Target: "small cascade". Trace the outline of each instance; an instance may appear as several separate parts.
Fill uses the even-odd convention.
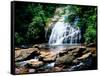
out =
[[[70,25],[69,23],[65,23],[64,21],[65,15],[62,15],[64,16],[60,16],[62,17],[57,21],[52,30],[49,40],[49,44],[52,45],[56,45],[69,44],[75,44],[80,43],[81,36],[81,32],[79,28],[77,27],[76,26],[78,20],[77,19],[74,23],[74,25]]]

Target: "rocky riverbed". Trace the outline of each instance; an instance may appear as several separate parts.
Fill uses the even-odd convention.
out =
[[[93,43],[87,45],[83,45],[67,46],[67,45],[63,47],[57,48],[59,47],[46,47],[46,45],[41,44],[37,44],[29,48],[23,48],[25,49],[19,48],[15,48],[15,72],[16,74],[27,73],[38,73],[55,72],[72,71],[88,70],[92,70],[97,69],[97,52],[96,45]]]

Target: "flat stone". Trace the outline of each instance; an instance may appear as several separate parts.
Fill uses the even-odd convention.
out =
[[[43,65],[43,62],[41,61],[35,61],[34,59],[32,60],[33,59],[27,61],[27,65],[26,66],[30,68],[38,68]]]
[[[90,52],[88,53],[87,53],[76,59],[81,60],[88,58],[91,54],[92,56],[92,53]]]

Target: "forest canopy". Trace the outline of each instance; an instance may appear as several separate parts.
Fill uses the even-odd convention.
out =
[[[32,3],[28,2],[30,3],[24,2],[16,2],[15,5],[15,45],[31,44],[38,43],[45,43],[47,42],[45,36],[45,28],[47,28],[49,23],[51,22],[51,18],[55,15],[55,10],[60,7],[64,8],[67,7],[69,8],[63,10],[67,10],[68,10],[70,14],[66,20],[64,21],[71,23],[73,23],[74,22],[76,17],[80,18],[79,19],[77,25],[81,30],[82,37],[81,42],[82,43],[88,43],[95,42],[96,40],[97,21],[97,7],[95,6],[85,6],[75,5],[59,4],[51,4],[45,3],[47,4],[41,3]],[[64,14],[64,11],[63,12],[62,14]]]

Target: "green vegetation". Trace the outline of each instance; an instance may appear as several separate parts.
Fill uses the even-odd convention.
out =
[[[15,45],[27,44],[31,44],[41,42],[45,42],[45,28],[47,23],[50,17],[51,18],[52,18],[55,10],[56,9],[56,5],[48,4],[44,4],[44,5],[37,3],[17,2],[15,4]]]
[[[69,11],[70,15],[69,15],[67,20],[64,20],[70,23],[73,23],[74,22],[76,17],[80,18],[79,19],[77,26],[80,27],[82,36],[82,38],[81,42],[84,43],[88,43],[95,42],[96,40],[96,31],[97,23],[96,25],[97,21],[96,23],[97,19],[96,21],[97,15],[97,8],[94,6],[81,6],[65,5],[49,4],[32,3],[22,2],[16,2],[15,5],[15,45],[30,44],[46,42],[45,35],[45,28],[49,25],[47,24],[51,21],[50,18],[52,18],[55,14],[55,10],[59,7],[69,7],[66,9],[64,9]]]
[[[70,6],[69,9],[70,12],[74,12],[70,15],[69,15],[68,19],[70,23],[74,21],[76,17],[79,17],[79,20],[77,26],[79,26],[81,30],[82,38],[82,42],[89,43],[97,41],[96,40],[96,31],[97,23],[96,25],[97,21],[97,18],[96,20],[97,16],[97,8],[93,6]]]

